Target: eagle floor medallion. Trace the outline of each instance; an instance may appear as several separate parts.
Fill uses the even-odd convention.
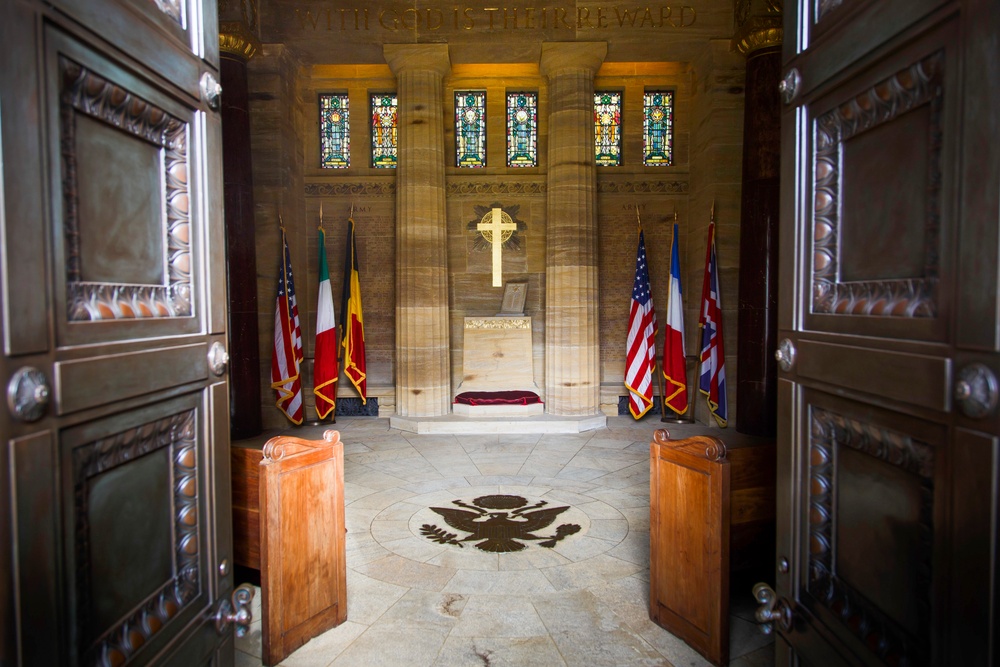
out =
[[[484,552],[505,553],[523,551],[530,543],[545,548],[551,548],[564,539],[581,531],[581,525],[574,523],[564,523],[552,528],[557,519],[570,506],[550,506],[546,500],[530,501],[521,495],[491,494],[476,497],[470,502],[457,499],[452,501],[452,507],[429,507],[433,512],[439,515],[447,526],[457,532],[452,532],[435,524],[425,523],[420,528],[421,535],[434,542],[463,548],[468,544]]]

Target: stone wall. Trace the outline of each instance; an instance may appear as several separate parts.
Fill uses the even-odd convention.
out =
[[[624,91],[623,166],[597,169],[601,411],[616,415],[623,386],[627,324],[636,253],[636,206],[644,227],[654,302],[662,326],[656,347],[661,354],[673,220],[679,223],[690,393],[698,422],[710,419],[697,390],[698,318],[709,214],[715,201],[730,398],[730,420],[735,414],[737,269],[738,263],[743,58],[728,51],[728,38],[711,39],[704,31],[726,34],[726,15],[731,19],[731,3],[713,2],[699,10],[697,30],[668,33],[672,39],[649,44],[637,31],[608,33],[623,42],[608,48],[617,60],[605,62],[595,77],[594,88]],[[308,420],[315,418],[311,389],[317,271],[317,225],[322,204],[327,232],[327,253],[336,309],[339,317],[346,220],[354,206],[365,322],[369,396],[377,397],[382,415],[395,412],[396,268],[396,170],[371,168],[367,93],[396,90],[396,80],[383,60],[375,64],[322,64],[303,63],[282,45],[267,45],[250,67],[259,282],[264,427],[284,426],[288,423],[276,409],[269,383],[277,259],[277,212],[283,212],[294,262],[305,349],[304,384]],[[503,250],[503,280],[528,282],[526,314],[532,317],[533,377],[544,400],[545,358],[546,197],[548,116],[547,81],[527,55],[541,43],[517,44],[508,63],[474,64],[454,61],[444,81],[444,119],[451,383],[453,394],[462,382],[463,317],[497,314],[504,288],[491,286],[491,253],[476,246],[476,234],[470,227],[491,205],[498,204],[524,223],[518,247]],[[488,118],[487,167],[461,170],[454,166],[454,89],[487,90]],[[539,166],[532,168],[507,168],[505,158],[505,91],[539,92]],[[668,167],[644,167],[641,162],[642,92],[653,87],[674,90],[674,163]],[[343,170],[319,169],[318,93],[348,92],[352,104],[351,167]],[[338,396],[357,396],[352,386],[341,378]],[[661,58],[655,62],[621,60],[631,50],[644,58]],[[316,43],[301,58],[315,58]]]

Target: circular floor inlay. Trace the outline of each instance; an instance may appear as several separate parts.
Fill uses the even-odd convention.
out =
[[[581,524],[568,522],[557,524],[559,517],[571,507],[564,505],[552,505],[546,500],[530,501],[522,495],[492,494],[475,497],[470,501],[453,500],[449,506],[437,506],[428,508],[439,516],[438,522],[421,524],[420,535],[434,542],[464,548],[467,544],[485,552],[504,553],[523,551],[531,544],[550,549],[564,539],[581,531]],[[442,521],[447,527],[440,526]]]

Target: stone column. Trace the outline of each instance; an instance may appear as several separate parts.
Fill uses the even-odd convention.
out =
[[[396,413],[402,417],[449,415],[451,403],[446,206],[445,201],[445,163],[443,78],[451,70],[447,44],[392,44],[384,46],[384,57],[397,79],[399,141],[396,179]]]
[[[777,346],[777,312],[780,128],[779,84],[781,64],[782,20],[779,3],[757,0],[743,5],[743,13],[738,12],[737,19],[742,21],[734,37],[734,47],[748,58],[746,68],[740,247],[739,263],[737,404],[741,407],[737,413],[736,428],[739,432],[761,436],[775,436],[777,423],[777,368],[773,353]]]
[[[229,346],[230,432],[234,440],[258,435],[262,431],[261,406],[255,226],[254,217],[247,64],[260,46],[255,37],[256,26],[249,26],[238,2],[226,8],[220,17],[220,73],[223,92],[221,100],[223,167],[229,308],[228,334]]]
[[[546,224],[545,400],[547,413],[562,415],[594,415],[600,412],[599,308],[596,191],[593,110],[594,77],[608,50],[604,42],[542,43],[540,73],[548,79],[548,158]]]

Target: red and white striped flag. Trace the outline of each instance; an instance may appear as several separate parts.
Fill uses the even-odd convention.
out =
[[[655,366],[655,339],[657,331],[656,318],[651,296],[643,232],[640,227],[634,282],[630,309],[625,378],[625,385],[629,392],[629,409],[635,419],[639,419],[652,407],[653,393],[653,370]]]
[[[723,339],[719,278],[715,244],[714,207],[708,233],[708,244],[699,325],[702,329],[701,366],[699,385],[701,393],[706,396],[709,408],[720,427],[726,427],[728,416],[725,370],[724,366],[725,358]]]
[[[685,414],[688,409],[687,378],[684,336],[684,323],[681,290],[678,239],[678,226],[675,222],[673,231],[667,313],[665,330],[663,360],[663,374],[666,381],[665,402],[669,408],[679,415]]]
[[[274,345],[271,368],[271,387],[276,391],[277,397],[276,405],[294,424],[301,424],[303,420],[303,405],[301,388],[300,367],[303,357],[300,323],[294,288],[291,261],[283,226],[281,236],[283,251],[279,269],[274,332]]]
[[[325,248],[325,232],[322,226],[322,213],[318,237],[319,247],[319,281],[314,362],[314,390],[317,413],[320,419],[325,419],[335,410],[337,382],[339,373],[338,360],[338,342],[335,314]]]

